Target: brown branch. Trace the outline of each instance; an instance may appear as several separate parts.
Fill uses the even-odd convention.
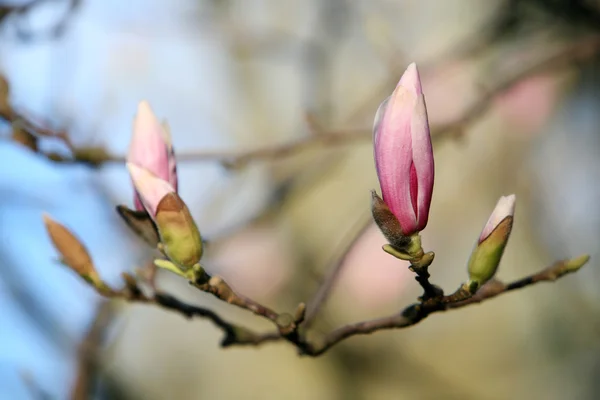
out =
[[[75,154],[77,151],[70,139],[66,131],[60,130],[54,130],[34,121],[30,118],[12,108],[8,103],[5,103],[0,105],[0,118],[11,124],[18,126],[19,128],[36,137],[54,138],[64,143],[69,150]],[[58,156],[52,155],[48,155],[50,159],[54,159],[57,161],[64,161]],[[5,93],[6,97],[9,93]],[[0,103],[4,103],[3,99]],[[81,162],[85,162],[83,159]]]
[[[505,284],[497,280],[492,280],[485,285],[474,295],[468,299],[450,304],[449,303],[448,308],[459,308],[464,306],[481,302],[499,295],[505,293],[524,288],[533,284],[541,282],[552,282],[562,277],[567,274],[576,272],[589,261],[590,257],[588,255],[584,255],[571,260],[565,260],[559,261],[537,273],[515,281]]]
[[[340,342],[352,336],[369,334],[380,330],[405,328],[415,325],[433,313],[451,310],[482,302],[506,293],[541,282],[550,282],[577,271],[589,261],[589,256],[585,255],[574,259],[559,261],[539,272],[508,284],[495,280],[488,282],[473,295],[466,294],[462,287],[453,294],[448,296],[439,295],[433,298],[422,297],[419,303],[412,304],[397,314],[381,318],[342,326],[319,338],[311,340],[299,327],[304,316],[305,307],[301,303],[294,317],[287,313],[277,314],[273,310],[274,316],[261,315],[275,322],[278,327],[278,332],[259,334],[226,321],[213,311],[185,303],[168,294],[157,292],[151,298],[142,293],[133,277],[123,274],[127,285],[125,289],[117,291],[104,287],[98,288],[98,292],[108,298],[121,298],[131,301],[152,304],[175,311],[189,318],[199,316],[210,320],[225,334],[220,346],[225,347],[236,345],[258,345],[266,342],[284,340],[294,345],[300,354],[315,357],[321,355]],[[232,299],[231,294],[227,294],[223,299]],[[239,305],[236,300],[232,304]],[[221,295],[217,292],[219,299]]]
[[[282,159],[298,154],[308,149],[323,146],[331,147],[351,144],[371,137],[371,128],[359,129],[337,130],[325,131],[319,134],[312,134],[286,142],[261,146],[250,150],[202,150],[185,153],[177,152],[177,162],[201,161],[206,162],[218,162],[232,169],[242,168],[251,162]],[[53,154],[53,161],[68,163],[84,163],[93,166],[98,166],[108,162],[125,163],[125,156],[110,155],[103,147],[83,147],[74,150],[74,156],[66,158]]]
[[[226,321],[213,311],[188,304],[166,293],[156,293],[152,302],[164,308],[176,311],[188,318],[197,317],[201,317],[206,318],[212,321],[214,325],[223,331],[224,336],[221,342],[221,347],[227,347],[233,345],[257,345],[268,341],[279,340],[281,336],[277,333],[273,333],[259,334]]]
[[[221,347],[227,347],[233,345],[257,345],[266,342],[280,339],[279,333],[270,333],[260,334],[227,321],[222,318],[212,310],[186,303],[169,294],[163,292],[157,291],[151,296],[145,295],[139,287],[137,281],[131,275],[124,273],[123,277],[126,283],[126,287],[121,290],[114,290],[106,286],[96,287],[98,293],[107,298],[118,299],[123,299],[128,301],[151,304],[177,312],[187,318],[191,318],[198,317],[208,319],[218,328],[223,332],[224,336],[221,342]]]
[[[236,306],[250,311],[257,315],[265,318],[273,322],[277,321],[280,315],[276,312],[266,307],[251,299],[237,293],[220,277],[216,276],[210,276],[205,273],[200,282],[189,282],[195,287],[203,291],[211,294],[223,301]]]
[[[317,356],[322,354],[338,343],[347,338],[357,335],[362,335],[385,329],[398,329],[410,327],[418,323],[433,313],[462,307],[484,301],[514,290],[522,288],[541,282],[552,282],[567,274],[576,272],[589,260],[589,256],[585,255],[572,260],[559,261],[537,273],[508,284],[503,284],[498,281],[492,281],[483,286],[476,294],[465,300],[448,304],[444,303],[441,298],[426,301],[408,306],[401,313],[387,317],[352,324],[341,327],[329,333],[317,343],[309,345],[305,354],[311,356]]]

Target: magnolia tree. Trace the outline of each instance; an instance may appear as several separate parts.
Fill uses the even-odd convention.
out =
[[[417,66],[410,63],[391,95],[381,105],[375,115],[373,134],[375,166],[381,189],[381,197],[373,190],[371,206],[373,218],[388,242],[382,249],[391,256],[408,263],[424,293],[416,301],[393,315],[343,326],[323,335],[311,329],[311,321],[326,299],[321,289],[311,301],[308,314],[306,303],[300,303],[294,311],[286,312],[272,309],[234,291],[225,280],[210,273],[210,266],[202,264],[203,245],[202,236],[183,199],[179,196],[176,157],[168,126],[156,117],[147,102],[140,102],[134,123],[132,140],[126,162],[133,186],[133,209],[120,205],[116,210],[127,225],[151,247],[159,250],[162,256],[153,261],[156,267],[167,270],[188,281],[190,285],[221,300],[249,311],[272,322],[275,329],[263,334],[230,322],[211,310],[183,302],[172,294],[161,291],[144,275],[123,274],[123,288],[112,287],[104,282],[85,247],[67,228],[45,214],[44,219],[50,237],[61,256],[61,261],[88,282],[101,296],[153,304],[176,311],[186,316],[207,318],[223,331],[221,346],[257,345],[269,341],[287,341],[303,355],[318,356],[346,338],[385,329],[406,328],[416,324],[433,313],[464,307],[542,281],[552,281],[582,267],[590,258],[586,255],[558,262],[535,274],[507,284],[494,278],[511,233],[515,208],[515,195],[501,197],[484,226],[467,263],[468,279],[454,292],[446,295],[442,288],[431,282],[429,267],[434,261],[434,253],[423,249],[420,233],[427,226],[434,185],[434,160],[425,99]]]

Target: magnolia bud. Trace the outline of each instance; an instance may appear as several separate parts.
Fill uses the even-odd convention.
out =
[[[169,193],[175,192],[175,190],[171,184],[157,176],[148,170],[131,163],[126,163],[127,167],[134,185],[135,189],[139,196],[142,206],[154,220],[159,202]]]
[[[468,269],[470,281],[468,285],[473,293],[495,275],[506,245],[508,241],[512,228],[515,204],[515,195],[509,195],[511,196],[501,197],[486,224],[471,255],[468,265]]]
[[[185,272],[199,262],[203,249],[201,235],[186,205],[168,182],[156,176],[147,170],[138,167],[134,164],[126,163],[136,190],[146,211],[156,226],[160,240],[160,246],[164,253],[175,266]]]
[[[200,233],[186,205],[176,193],[169,193],[162,198],[158,205],[156,213],[155,220],[160,236],[163,250],[169,259],[184,271],[189,270],[200,261],[203,251],[202,241]]]
[[[138,106],[138,111],[134,121],[133,133],[129,150],[127,157],[127,162],[148,171],[159,178],[169,183],[176,193],[178,185],[176,167],[175,156],[171,140],[170,132],[167,125],[159,121],[146,101],[141,101]],[[141,212],[144,208],[138,193],[136,193],[135,200],[135,208]]]
[[[404,236],[409,236],[424,229],[427,224],[434,182],[434,161],[427,112],[419,75],[416,65],[412,63],[407,68],[391,96],[382,103],[376,113],[373,130],[374,136],[374,155],[377,173],[381,188],[383,200],[398,220]]]
[[[99,275],[87,250],[77,237],[61,224],[55,221],[48,215],[44,213],[43,219],[46,229],[54,246],[61,256],[61,262],[66,266],[70,268],[87,281],[97,287],[101,286],[102,282]]]

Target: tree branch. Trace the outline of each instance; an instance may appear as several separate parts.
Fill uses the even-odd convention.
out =
[[[327,334],[321,341],[311,345],[305,354],[311,356],[317,356],[322,354],[338,343],[347,338],[357,335],[362,335],[385,329],[398,329],[410,327],[418,323],[433,313],[458,308],[488,300],[505,293],[541,282],[552,282],[567,274],[575,272],[581,268],[590,259],[586,254],[575,259],[559,261],[537,273],[505,285],[498,281],[492,281],[483,286],[476,294],[466,300],[450,303],[446,303],[440,298],[414,304],[404,309],[401,313],[387,317],[352,324],[341,327]]]
[[[369,334],[381,330],[406,328],[415,325],[433,313],[459,308],[489,300],[503,294],[541,282],[550,282],[577,271],[589,261],[589,256],[585,255],[574,259],[559,261],[537,273],[507,284],[494,280],[487,283],[471,296],[460,288],[453,295],[443,296],[440,292],[436,297],[430,298],[423,296],[420,301],[407,307],[399,313],[386,317],[342,326],[319,338],[310,340],[306,334],[298,329],[304,316],[303,303],[299,306],[295,316],[286,313],[278,314],[271,310],[274,315],[262,315],[275,323],[278,327],[278,332],[260,334],[226,321],[213,311],[188,304],[166,293],[156,292],[152,298],[143,294],[134,278],[127,274],[123,274],[127,286],[123,290],[117,291],[106,288],[97,288],[98,292],[107,298],[121,298],[129,301],[153,304],[175,311],[188,318],[197,317],[207,318],[225,334],[220,346],[225,347],[237,345],[258,345],[266,342],[284,340],[294,345],[300,354],[313,357],[321,355],[340,342],[352,336]],[[237,300],[231,303],[253,311],[251,307],[239,305]],[[229,299],[231,295],[227,295],[224,300]],[[254,305],[259,303],[249,301]],[[217,292],[217,297],[221,298]]]
[[[223,331],[224,336],[221,342],[221,347],[227,347],[233,345],[257,345],[268,341],[279,340],[281,336],[277,333],[258,334],[247,329],[226,321],[213,311],[200,307],[188,304],[166,293],[156,293],[152,302],[164,308],[176,311],[188,318],[199,317],[209,319],[217,327]]]
[[[23,40],[30,40],[33,38],[57,38],[65,32],[70,19],[76,10],[81,4],[81,0],[66,0],[68,3],[68,7],[64,14],[47,32],[39,33],[30,32],[18,26],[16,28],[16,32],[19,38]],[[35,8],[51,1],[47,0],[32,0],[20,5],[0,5],[0,23],[4,22],[6,18],[12,15],[21,16],[25,15]]]
[[[265,318],[273,322],[277,322],[279,315],[278,313],[258,303],[251,299],[237,293],[220,277],[216,276],[210,276],[206,274],[201,282],[189,282],[195,287],[203,291],[211,294],[223,301],[236,306],[250,311],[257,315]]]
[[[101,287],[96,287],[97,292],[104,297],[116,299],[123,299],[128,301],[151,304],[177,312],[187,318],[191,318],[198,317],[208,319],[218,328],[222,331],[224,335],[221,341],[221,347],[227,347],[233,345],[257,345],[266,342],[280,339],[279,333],[270,333],[260,334],[227,321],[222,318],[212,310],[186,303],[169,294],[156,290],[152,296],[148,296],[143,293],[134,277],[124,272],[123,276],[126,286],[120,290],[115,290],[105,286]]]
[[[449,123],[432,127],[432,140],[437,141],[463,134],[466,129],[487,113],[496,98],[523,80],[544,72],[565,68],[573,64],[594,58],[600,51],[600,36],[594,35],[583,38],[571,43],[515,73],[494,86],[485,93],[457,119]],[[178,161],[210,161],[219,162],[230,167],[240,168],[251,162],[272,160],[286,158],[311,148],[322,146],[330,147],[345,145],[371,139],[371,128],[319,130],[314,122],[309,121],[312,134],[282,143],[265,145],[249,150],[236,151],[202,150],[177,154]],[[103,147],[87,147],[75,148],[65,132],[52,130],[35,123],[8,107],[0,107],[0,118],[14,124],[22,124],[33,136],[54,137],[62,140],[72,152],[72,157],[65,157],[55,154],[46,155],[51,159],[58,162],[81,162],[95,167],[108,162],[124,162],[126,157],[109,154]]]

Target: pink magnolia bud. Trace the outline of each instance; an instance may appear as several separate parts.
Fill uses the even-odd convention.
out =
[[[140,167],[128,161],[127,166],[136,191],[143,207],[153,219],[155,219],[158,206],[161,200],[169,193],[175,193],[175,188],[168,182],[155,175],[148,170]]]
[[[407,236],[424,229],[427,223],[434,181],[434,162],[427,113],[419,75],[416,65],[412,63],[407,68],[391,96],[382,103],[376,113],[374,124],[374,154],[377,173],[381,188],[383,200],[398,220],[403,234]]]
[[[170,260],[182,271],[187,271],[200,261],[203,250],[201,236],[188,208],[181,198],[177,195],[170,183],[156,176],[149,171],[131,163],[126,164],[137,192],[145,210],[153,220],[158,231],[161,247]]]
[[[177,180],[175,156],[168,127],[166,124],[161,124],[146,101],[141,101],[138,106],[138,111],[134,121],[133,132],[129,152],[127,158],[127,162],[133,164],[170,183],[176,193],[178,184]],[[137,192],[134,200],[136,209],[142,211],[144,207]]]
[[[516,196],[514,194],[507,196],[502,196],[499,200],[494,210],[490,216],[485,226],[480,235],[478,243],[481,244],[503,220],[507,217],[513,217],[515,208]]]

